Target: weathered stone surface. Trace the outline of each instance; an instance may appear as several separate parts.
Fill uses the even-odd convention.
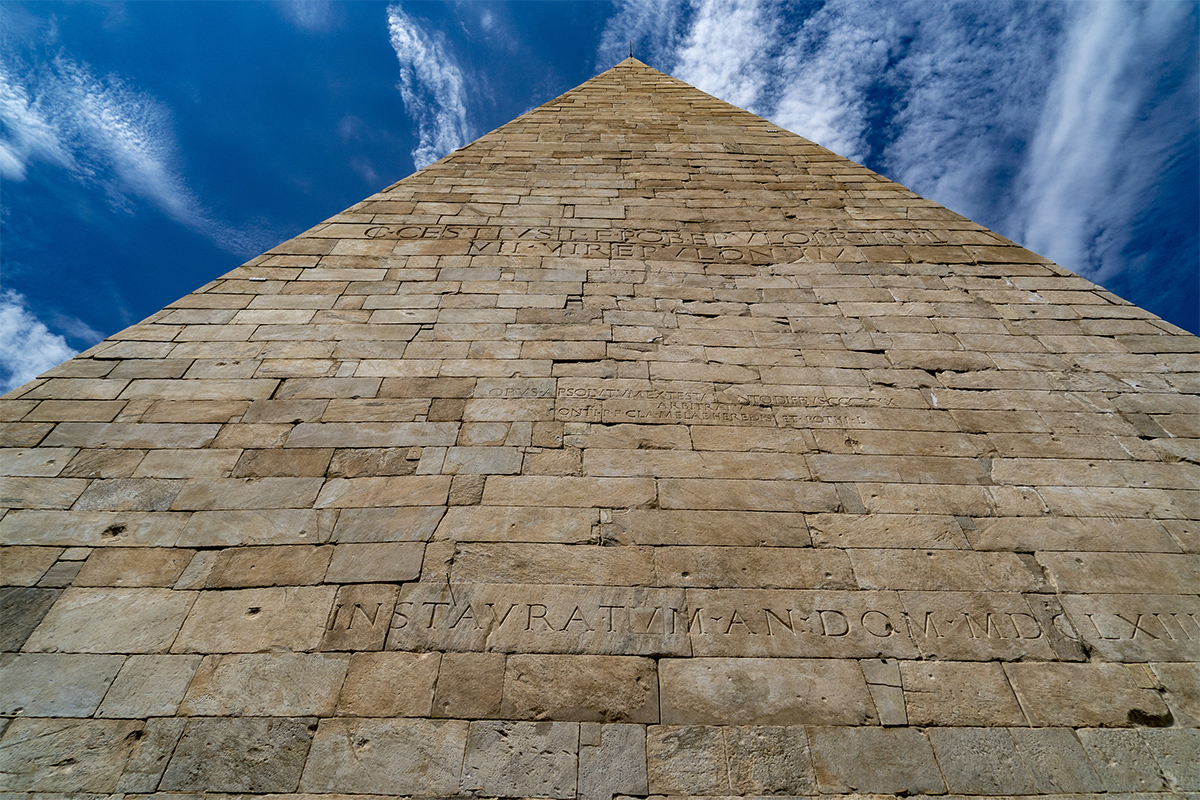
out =
[[[191,515],[176,542],[178,546],[205,547],[249,545],[319,544],[329,538],[331,523],[323,521],[317,511],[306,509],[271,509],[256,510],[201,511]]]
[[[941,794],[946,790],[929,742],[916,729],[896,729],[819,727],[809,729],[811,751],[816,779],[821,792],[845,793],[849,792],[872,793]]]
[[[952,727],[930,729],[928,733],[950,792],[974,795],[1012,795],[1035,794],[1035,784],[1025,765],[1009,732],[1003,728]]]
[[[665,724],[854,725],[871,724],[877,721],[870,695],[857,663],[849,660],[744,658],[738,659],[693,658],[689,659],[663,659],[659,663],[662,698],[662,720]]]
[[[50,717],[89,717],[95,712],[123,662],[124,656],[104,655],[40,654],[0,654],[0,714],[7,716]]]
[[[1077,726],[1121,726],[1135,724],[1170,724],[1170,712],[1156,691],[1137,686],[1125,665],[1099,663],[1077,664],[1051,664],[1010,663],[1003,665],[1030,724],[1044,726],[1062,725]]]
[[[303,651],[315,649],[320,642],[336,591],[334,587],[314,586],[310,587],[279,587],[225,591],[209,591],[197,593],[196,605],[184,623],[172,648],[175,653],[212,653],[273,651],[278,650]]]
[[[379,653],[358,653],[351,657],[349,671],[346,675],[337,709],[338,715],[360,717],[429,717],[442,654],[438,653],[420,653],[383,652]]]
[[[433,716],[472,719],[491,719],[500,717],[506,658],[503,653],[444,653],[441,659],[433,705]]]
[[[252,653],[206,656],[195,673],[180,708],[181,715],[222,717],[259,716],[328,716],[332,714],[348,668],[349,656],[335,654]]]
[[[917,646],[925,657],[958,660],[981,660],[1027,658],[1050,660],[1056,657],[1054,639],[1063,635],[1052,619],[1048,619],[1024,595],[1008,592],[934,592],[900,592],[907,626]]]
[[[352,584],[339,587],[320,645],[320,650],[356,650],[365,651],[382,649],[395,607],[398,590],[396,585],[376,584]]]
[[[82,792],[110,793],[114,790],[144,725],[141,721],[18,718],[9,725],[0,743],[0,773],[5,791],[15,792],[62,792],[65,797]]]
[[[655,585],[655,573],[650,548],[514,544],[496,543],[492,544],[462,544],[456,548],[452,576],[454,580],[466,582],[527,584],[532,583],[621,585]]]
[[[1042,553],[1038,555],[1039,562],[1047,569],[1059,590],[1065,593],[1118,593],[1185,594],[1195,591],[1195,587],[1200,584],[1200,555],[1182,555],[1147,553]]]
[[[1007,726],[1027,724],[1001,666],[991,662],[974,663],[936,662],[903,662],[900,664],[908,722],[913,725],[932,726]]]
[[[855,584],[849,561],[844,552],[804,548],[728,547],[659,547],[654,550],[654,563],[658,585],[706,588],[712,587],[834,589],[854,588]]]
[[[13,546],[0,549],[0,575],[6,586],[34,586],[57,560],[62,552],[62,548],[52,547],[43,547]]]
[[[194,551],[171,548],[100,548],[92,552],[75,579],[74,585],[83,587],[94,586],[166,587],[173,586],[192,558]]]
[[[1117,594],[1063,595],[1062,602],[1080,637],[1101,656],[1111,661],[1194,661],[1200,659],[1200,598],[1194,593],[1183,595]]]
[[[108,690],[96,715],[100,717],[127,718],[162,717],[175,715],[201,660],[201,656],[155,655],[135,655],[128,658]]]
[[[421,542],[398,542],[394,543],[376,543],[338,544],[333,549],[333,555],[324,579],[330,583],[378,582],[400,582],[419,578],[425,547]]]
[[[454,795],[458,793],[463,769],[463,756],[467,743],[468,723],[454,720],[384,719],[334,719],[321,719],[300,785],[301,791],[314,793],[341,792],[398,795]]]
[[[591,542],[593,538],[593,526],[598,522],[598,513],[592,509],[566,508],[535,508],[488,506],[460,506],[448,509],[435,533],[435,538],[460,542],[525,542],[570,544]]]
[[[141,736],[136,743],[116,788],[121,792],[151,792],[157,787],[186,725],[186,720],[175,717],[158,717],[147,720]]]
[[[196,593],[149,588],[133,589],[73,588],[66,591],[30,636],[23,649],[30,652],[137,653],[164,653],[170,648],[196,598]]]
[[[726,511],[669,511],[635,509],[614,513],[608,535],[623,543],[642,545],[658,545],[804,547],[810,544],[809,532],[802,514]]]
[[[20,543],[67,546],[174,546],[187,519],[187,514],[127,512],[11,511],[0,519],[0,543]]]
[[[1009,731],[1016,743],[1022,760],[1040,793],[1078,793],[1103,791],[1103,785],[1091,766],[1082,746],[1072,730],[1064,728],[1014,728]]]
[[[338,542],[369,542],[426,541],[430,539],[446,511],[445,507],[433,506],[411,506],[407,507],[363,508],[346,508],[337,512],[337,525],[333,533],[333,539]]]
[[[1168,704],[1177,723],[1191,727],[1200,727],[1200,663],[1157,663],[1152,665],[1153,672],[1166,690],[1164,699]]]
[[[480,795],[573,798],[576,794],[579,724],[566,722],[507,722],[477,721],[471,723],[462,775],[462,790]]]
[[[1200,730],[1193,728],[1173,728],[1161,730],[1143,730],[1142,736],[1154,754],[1168,785],[1177,790],[1194,792],[1200,789],[1200,764],[1194,755],[1200,751]]]
[[[659,682],[655,661],[645,658],[613,656],[513,655],[507,659],[501,716],[510,719],[658,723],[659,703]]]
[[[1076,734],[1089,758],[1091,765],[1108,791],[1113,792],[1150,792],[1162,790],[1164,784],[1164,776],[1140,731],[1132,729],[1087,729],[1079,729]]]
[[[317,722],[313,719],[263,718],[236,719],[200,718],[189,721],[165,771],[160,788],[167,791],[193,791],[200,789],[222,792],[294,792],[297,787]]]
[[[45,588],[2,587],[0,591],[0,652],[10,652],[20,650],[29,636],[40,623],[60,594],[61,590]]]
[[[818,791],[812,769],[807,736],[802,727],[739,726],[724,728],[725,743],[731,791],[737,795],[814,795]]]
[[[706,726],[664,726],[648,727],[646,747],[649,789],[652,794],[675,795],[724,795],[730,790],[724,739],[721,728]]]
[[[608,800],[615,795],[644,795],[648,793],[648,782],[646,770],[646,736],[644,727],[630,724],[608,724],[586,723],[580,726],[580,743],[577,789],[580,800]]]

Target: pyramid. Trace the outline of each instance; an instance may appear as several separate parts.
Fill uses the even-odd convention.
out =
[[[630,59],[208,284],[3,398],[0,788],[19,797],[449,796],[510,797],[1127,794],[1160,797],[1200,790],[1199,340],[1037,255],[857,164]]]

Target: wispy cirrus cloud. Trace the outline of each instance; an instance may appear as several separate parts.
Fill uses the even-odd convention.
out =
[[[0,394],[4,394],[23,384],[56,365],[74,356],[77,352],[68,345],[64,337],[53,333],[29,310],[25,298],[14,290],[0,291]]]
[[[36,68],[11,57],[0,57],[0,177],[16,181],[26,180],[30,169],[39,162],[64,171],[76,180],[103,192],[113,206],[134,213],[139,202],[148,204],[174,221],[208,237],[224,249],[242,256],[254,252],[262,236],[232,227],[215,218],[188,187],[182,173],[169,109],[115,75],[98,77],[88,65],[59,54]]]
[[[748,108],[756,104],[770,78],[771,60],[779,25],[773,12],[773,4],[754,0],[698,0],[691,9],[690,28],[677,50],[673,72],[682,80],[689,82],[704,91],[742,108]]]
[[[617,0],[615,14],[607,20],[597,51],[596,69],[603,71],[629,56],[630,48],[634,51],[633,55],[644,62],[661,63],[665,57],[672,62],[680,42],[683,8],[677,0]]]
[[[415,167],[419,170],[469,142],[471,138],[467,118],[464,78],[462,72],[440,36],[426,31],[397,3],[387,8],[387,22],[390,42],[398,59],[400,70],[399,89],[407,113],[417,127],[417,145],[411,153]]]

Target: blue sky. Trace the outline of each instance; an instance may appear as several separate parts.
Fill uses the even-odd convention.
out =
[[[0,41],[0,390],[17,385],[272,246],[600,72],[627,55],[630,40],[639,59],[856,160],[1072,269],[1189,330],[1200,331],[1200,123],[1200,6],[1195,2],[1015,2],[699,0],[588,2],[5,2]]]

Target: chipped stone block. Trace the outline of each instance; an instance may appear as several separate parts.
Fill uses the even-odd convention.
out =
[[[647,658],[613,656],[513,655],[507,660],[501,717],[511,719],[554,720],[563,721],[658,723],[658,677],[655,662]]]
[[[0,654],[0,714],[7,716],[46,717],[89,717],[95,712],[125,659],[120,655],[32,654]]]
[[[96,715],[100,717],[121,718],[138,718],[174,716],[201,661],[201,656],[149,655],[135,655],[128,658],[109,689]]]
[[[814,795],[818,791],[813,773],[806,732],[802,727],[739,726],[723,728],[728,762],[730,788],[735,795]]]
[[[316,719],[274,718],[199,718],[189,720],[164,773],[159,788],[165,791],[265,792],[294,792],[298,786],[316,727]]]
[[[332,714],[349,664],[349,656],[337,654],[291,653],[250,653],[206,656],[195,673],[180,708],[180,714],[191,716],[237,717],[246,716],[327,716]]]
[[[27,640],[24,650],[28,652],[143,653],[164,653],[170,648],[196,598],[196,593],[152,588],[119,589],[96,588],[73,588],[66,591]]]
[[[67,795],[83,792],[110,793],[114,791],[132,751],[143,734],[144,723],[139,721],[18,718],[9,725],[0,744],[0,770],[5,790],[15,792],[62,792]]]
[[[471,723],[462,775],[462,790],[483,795],[570,798],[576,797],[579,724],[570,722],[525,722],[477,721]]]
[[[454,720],[386,719],[333,719],[321,720],[299,787],[301,791],[315,793],[374,793],[392,795],[446,796],[459,794],[463,767],[463,755],[467,745],[468,723]]]
[[[580,729],[578,796],[581,800],[610,800],[615,795],[645,795],[649,792],[646,764],[646,729],[641,725],[584,723]]]
[[[672,795],[726,795],[730,790],[724,737],[721,728],[705,726],[664,726],[652,726],[647,729],[646,752],[649,789],[651,794]]]
[[[426,717],[430,715],[442,653],[420,653],[381,652],[377,653],[358,653],[351,656],[349,671],[342,686],[337,708],[338,716],[371,717]]]

